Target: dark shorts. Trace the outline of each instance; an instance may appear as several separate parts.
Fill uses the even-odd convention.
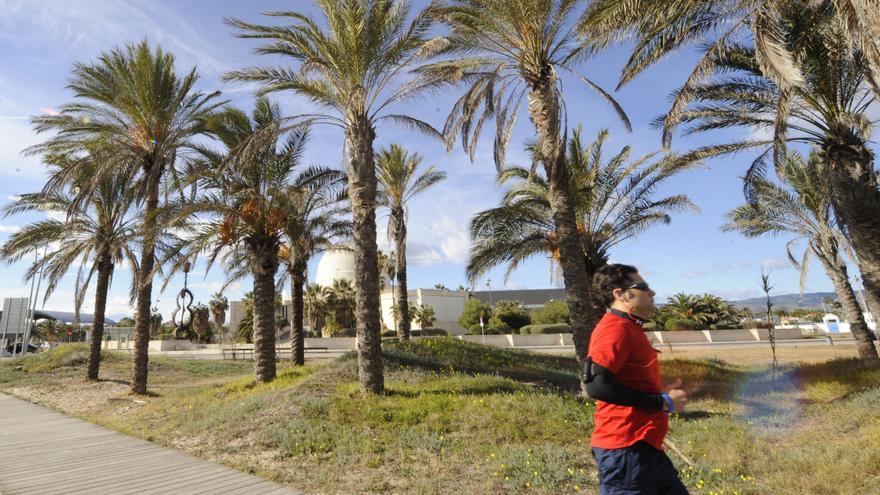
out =
[[[678,473],[667,455],[642,441],[628,447],[619,449],[610,449],[592,448],[593,454],[597,462],[601,495],[687,495],[688,491],[678,477]]]

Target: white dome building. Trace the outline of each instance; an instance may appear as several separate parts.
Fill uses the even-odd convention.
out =
[[[327,287],[332,285],[334,280],[346,280],[353,283],[356,269],[355,257],[353,251],[334,249],[325,252],[322,256],[317,267],[315,279],[315,283]]]

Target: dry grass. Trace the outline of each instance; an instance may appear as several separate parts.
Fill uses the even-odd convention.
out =
[[[769,344],[765,346],[743,347],[718,347],[712,348],[690,347],[673,347],[671,353],[666,346],[658,345],[657,347],[661,352],[661,360],[682,359],[698,360],[705,359],[722,360],[731,364],[746,365],[769,365],[772,360],[772,356]],[[777,359],[781,364],[792,363],[818,363],[840,358],[849,358],[857,356],[856,346],[851,343],[836,343],[832,345],[788,345],[777,347]]]
[[[432,339],[410,344],[386,344],[386,397],[363,396],[357,389],[355,363],[350,355],[328,364],[296,369],[284,366],[277,381],[253,386],[248,363],[154,360],[150,373],[155,396],[133,400],[124,382],[130,371],[130,360],[121,356],[111,357],[103,369],[104,382],[83,383],[83,365],[59,355],[38,356],[20,369],[0,363],[0,388],[136,436],[142,437],[315,493],[596,493],[595,469],[588,447],[594,407],[573,394],[577,385],[573,359],[491,348],[447,339]],[[698,349],[664,353],[664,377],[682,376],[692,396],[689,410],[673,418],[670,438],[697,464],[690,469],[674,458],[693,494],[821,494],[880,493],[880,422],[876,413],[880,402],[880,366],[849,359],[827,360],[838,352],[852,357],[853,349],[807,346],[779,348],[784,369],[773,380],[762,366],[770,351],[762,348],[718,350]]]

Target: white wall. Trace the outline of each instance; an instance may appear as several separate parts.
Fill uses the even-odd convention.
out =
[[[434,326],[445,330],[452,334],[461,334],[468,333],[466,329],[459,326],[458,319],[463,311],[464,304],[467,297],[466,292],[462,291],[439,290],[433,289],[417,289],[408,291],[408,299],[412,304],[430,306],[434,309],[436,318]],[[390,287],[381,293],[381,303],[383,322],[386,328],[393,329],[394,325],[391,309],[395,301]],[[421,328],[417,325],[413,324],[413,328]]]

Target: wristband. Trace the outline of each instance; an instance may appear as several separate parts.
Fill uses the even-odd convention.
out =
[[[668,413],[671,413],[670,414],[675,412],[675,408],[674,403],[667,393],[661,393],[660,395],[667,405],[668,407]]]

